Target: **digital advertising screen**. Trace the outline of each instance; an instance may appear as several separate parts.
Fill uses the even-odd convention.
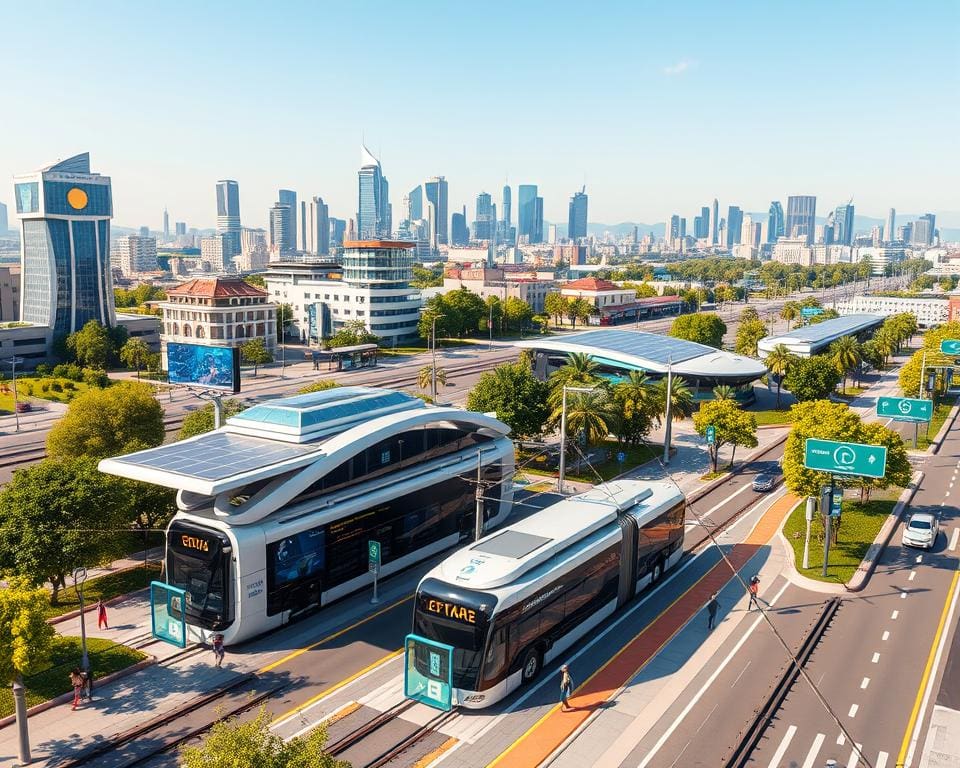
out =
[[[168,379],[170,383],[216,389],[234,393],[240,392],[240,361],[238,348],[209,346],[194,344],[168,343],[167,351]]]

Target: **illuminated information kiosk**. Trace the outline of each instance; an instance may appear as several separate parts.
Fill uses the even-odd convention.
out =
[[[405,697],[444,711],[450,711],[452,707],[452,667],[453,647],[448,645],[424,638],[411,633],[405,637],[404,688]]]

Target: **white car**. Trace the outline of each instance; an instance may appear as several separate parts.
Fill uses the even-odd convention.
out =
[[[910,518],[902,533],[902,545],[927,549],[932,549],[936,541],[939,531],[939,521],[934,515],[927,513],[915,513]]]

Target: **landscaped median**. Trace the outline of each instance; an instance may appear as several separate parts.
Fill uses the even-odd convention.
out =
[[[159,563],[151,562],[146,567],[142,566],[120,570],[87,580],[83,587],[85,609],[90,610],[99,599],[106,601],[148,588],[151,581],[161,579],[161,568]],[[45,610],[48,621],[68,618],[79,613],[79,596],[68,578],[68,587],[59,591],[57,604],[49,604]]]

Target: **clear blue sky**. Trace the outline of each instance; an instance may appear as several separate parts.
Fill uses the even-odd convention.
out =
[[[5,75],[0,110],[0,201],[12,202],[11,176],[80,151],[91,151],[95,170],[113,176],[116,224],[159,228],[162,208],[193,226],[212,226],[215,219],[214,183],[219,177],[239,180],[243,224],[263,227],[278,187],[324,196],[337,217],[354,216],[360,139],[381,156],[397,218],[403,193],[429,175],[444,174],[450,182],[451,210],[465,203],[472,221],[474,197],[481,189],[499,195],[503,182],[540,184],[548,220],[565,221],[568,196],[584,182],[590,195],[590,221],[661,221],[675,211],[691,217],[714,197],[756,211],[789,194],[817,194],[819,213],[853,196],[859,214],[882,216],[890,205],[903,212],[960,211],[958,129],[960,122],[960,3],[944,2],[577,2],[207,2],[8,2],[1,14],[0,69]]]

